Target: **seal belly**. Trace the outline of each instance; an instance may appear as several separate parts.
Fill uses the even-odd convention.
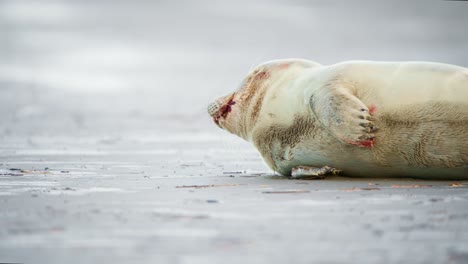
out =
[[[441,179],[468,179],[468,109],[461,104],[426,103],[404,107],[398,110],[380,113],[376,117],[375,121],[379,129],[373,148],[359,148],[341,143],[319,127],[315,127],[313,135],[309,134],[296,143],[293,148],[276,147],[274,152],[277,158],[275,162],[275,170],[284,175],[290,175],[292,167],[301,165],[315,167],[330,166],[343,171],[343,175],[357,177],[403,177]]]
[[[378,162],[385,166],[400,166],[405,165],[409,167],[459,168],[464,167],[468,167],[468,109],[464,104],[434,103],[427,103],[425,104],[419,104],[403,107],[397,110],[386,112],[376,117],[376,122],[380,128],[375,147],[373,151]]]

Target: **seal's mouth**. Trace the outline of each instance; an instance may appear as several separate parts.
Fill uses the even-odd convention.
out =
[[[210,104],[207,109],[209,114],[213,119],[214,123],[219,126],[220,126],[220,121],[221,119],[225,119],[232,110],[232,106],[237,103],[233,100],[234,95],[228,98],[223,105],[220,99]]]

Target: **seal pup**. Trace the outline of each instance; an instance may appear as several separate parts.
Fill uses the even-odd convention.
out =
[[[208,106],[208,112],[217,126],[254,144],[269,167],[282,175],[296,177],[322,177],[340,172],[344,175],[358,177],[408,177],[430,179],[468,179],[468,69],[453,65],[428,62],[391,62],[351,61],[328,65],[323,65],[303,59],[285,59],[272,61],[259,65],[246,76],[238,90],[216,100]]]

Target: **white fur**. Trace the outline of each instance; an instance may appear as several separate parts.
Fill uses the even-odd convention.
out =
[[[331,117],[343,114],[345,123],[343,127],[343,135],[352,135],[353,130],[347,128],[355,125],[353,113],[361,107],[368,107],[372,105],[376,107],[376,123],[382,127],[376,134],[377,139],[375,148],[362,148],[345,144],[331,131],[326,128],[327,124],[321,123],[324,127],[311,139],[304,139],[292,149],[281,149],[278,144],[274,143],[273,153],[268,153],[263,146],[256,145],[269,165],[283,174],[289,174],[292,167],[300,165],[311,166],[333,166],[352,176],[369,176],[373,177],[408,176],[426,178],[455,178],[468,179],[468,163],[460,164],[459,160],[468,160],[465,150],[461,152],[444,145],[466,144],[468,134],[454,134],[443,129],[437,130],[443,120],[454,122],[468,120],[467,111],[451,111],[450,105],[464,106],[468,110],[468,69],[452,65],[427,62],[387,62],[353,61],[326,66],[301,61],[298,65],[293,63],[286,69],[274,71],[268,81],[268,91],[265,95],[259,121],[247,138],[255,143],[258,137],[273,124],[292,127],[296,115],[311,115],[309,100],[312,95],[318,96],[317,103],[324,111],[321,115],[327,115],[325,122]],[[417,153],[425,164],[420,166],[405,162],[406,157],[398,157],[399,153],[412,152],[420,141],[427,138],[430,133],[426,149],[430,152]],[[390,127],[378,119],[382,116],[389,116],[397,120],[418,121],[427,117],[423,125],[414,125],[414,131],[406,127]],[[336,114],[332,108],[328,109],[329,99],[334,98],[335,94],[349,95],[349,106],[345,105]],[[436,160],[439,154],[450,163],[452,158],[457,166],[444,168],[437,164],[432,168],[430,159]],[[430,106],[434,103],[444,103],[448,108],[433,112]],[[265,68],[285,61],[274,61],[260,66]],[[411,106],[421,106],[421,110],[413,110]],[[404,109],[412,109],[405,113]],[[465,126],[468,130],[468,121]]]

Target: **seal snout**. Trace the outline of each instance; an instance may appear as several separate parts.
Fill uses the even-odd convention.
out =
[[[218,101],[216,101],[214,102],[210,104],[209,103],[207,110],[210,116],[212,117],[219,111],[222,106],[222,104]]]

